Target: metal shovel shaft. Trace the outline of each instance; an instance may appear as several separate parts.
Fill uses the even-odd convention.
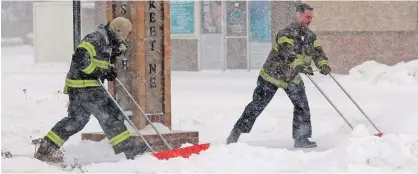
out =
[[[354,129],[352,125],[350,123],[346,118],[333,103],[328,97],[322,90],[309,75],[306,75],[309,79],[322,94],[325,98],[331,105],[339,114],[350,127],[352,129]]]
[[[168,143],[162,135],[158,130],[152,123],[151,121],[139,105],[134,98],[122,83],[117,77],[116,80],[122,87],[129,96],[131,99],[135,104],[145,118],[152,127],[160,137],[163,141],[166,146],[171,150],[173,149]]]
[[[344,92],[347,96],[354,104],[360,111],[368,120],[374,127],[379,133],[380,131],[377,127],[373,122],[361,108],[354,100],[351,96],[343,87],[333,76],[331,73],[329,75],[337,84]]]
[[[103,83],[99,80],[98,80],[109,96],[116,105],[123,115],[124,117],[128,122],[134,129],[146,145],[154,154],[155,152],[152,147],[151,147],[147,141],[142,135],[138,129],[137,129],[133,123],[125,113],[124,113],[122,108],[121,107],[113,97],[111,93],[107,90]]]

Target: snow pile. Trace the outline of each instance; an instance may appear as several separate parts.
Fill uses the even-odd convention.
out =
[[[155,122],[151,123],[153,124],[155,128],[159,131],[159,133],[163,134],[164,133],[169,133],[172,131],[169,128],[162,124],[160,123]],[[147,126],[140,130],[140,134],[141,133],[145,135],[150,134],[155,134],[157,133],[154,129],[149,123]],[[136,131],[130,131],[133,133]]]
[[[383,84],[414,85],[418,85],[418,60],[413,60],[407,63],[401,62],[393,66],[390,66],[373,61],[367,61],[362,64],[355,67],[350,70],[349,74],[353,76],[359,76],[371,81],[374,84]]]
[[[210,148],[199,155],[192,155],[189,159],[179,158],[175,158],[168,160],[158,160],[149,155],[138,156],[134,161],[128,161],[124,160],[114,163],[105,163],[86,165],[85,170],[99,172],[164,172],[210,173],[217,172],[226,173],[230,172],[239,173],[260,173],[267,172],[271,173],[284,172],[414,172],[418,171],[418,136],[412,136],[388,134],[380,138],[369,134],[362,125],[355,127],[354,131],[334,148],[323,152],[305,152],[301,150],[278,148],[256,147],[243,143],[239,143],[228,145],[214,145]]]
[[[67,159],[66,165],[80,165],[80,169],[76,169],[73,171],[79,171],[99,173],[120,173],[124,172],[135,173],[159,173],[163,172],[178,173],[262,173],[267,172],[271,173],[286,172],[349,172],[353,173],[362,172],[418,172],[418,137],[409,135],[400,135],[388,134],[380,138],[370,135],[361,124],[355,127],[354,131],[334,148],[323,152],[316,152],[315,150],[308,152],[294,149],[259,147],[249,145],[245,143],[239,143],[228,145],[212,145],[208,150],[204,151],[199,155],[192,155],[189,159],[181,158],[173,158],[169,160],[159,160],[149,154],[139,156],[134,160],[126,160],[120,155],[113,155],[109,146],[104,142],[91,142],[85,141],[73,146],[68,146],[66,151]],[[22,157],[3,159],[2,166],[2,172],[60,172],[60,168],[56,166],[50,166],[36,160]],[[78,158],[78,161],[71,158]],[[24,161],[25,165],[21,165]]]
[[[368,134],[370,135],[363,125],[361,125],[356,127],[351,136],[347,139],[343,141],[335,148],[330,150],[329,152],[333,156],[328,158],[334,158],[339,161],[338,164],[346,164],[347,171],[354,172],[362,172],[367,171],[367,168],[372,169],[380,169],[375,172],[392,171],[418,171],[418,136],[406,135],[385,134],[381,137],[373,136],[364,136]]]

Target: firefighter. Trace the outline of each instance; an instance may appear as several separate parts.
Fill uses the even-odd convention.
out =
[[[117,17],[109,22],[99,25],[95,31],[85,36],[74,52],[69,70],[66,77],[64,91],[69,97],[68,116],[57,122],[41,141],[40,146],[34,156],[41,161],[54,162],[63,162],[63,157],[61,151],[59,150],[70,137],[83,129],[90,119],[90,115],[94,115],[97,119],[106,136],[110,142],[116,154],[124,152],[127,159],[133,159],[136,155],[141,154],[146,151],[146,144],[136,144],[133,138],[124,123],[124,116],[101,85],[98,79],[112,81],[118,76],[113,65],[117,57],[126,51],[125,41],[132,28],[131,22],[127,19],[122,17]]]
[[[273,47],[268,56],[259,74],[256,87],[253,93],[252,101],[246,106],[244,111],[234,126],[227,140],[227,144],[233,143],[237,142],[241,134],[250,132],[257,118],[262,112],[274,96],[278,88],[283,88],[294,107],[293,118],[293,127],[292,134],[294,141],[294,147],[299,148],[312,148],[317,146],[316,142],[310,141],[312,130],[310,115],[310,111],[303,81],[299,73],[310,75],[314,75],[311,65],[312,60],[320,70],[320,74],[326,75],[330,73],[331,69],[329,65],[328,60],[317,38],[315,33],[308,28],[313,18],[313,8],[303,2],[296,6],[296,21],[278,32],[274,40]]]

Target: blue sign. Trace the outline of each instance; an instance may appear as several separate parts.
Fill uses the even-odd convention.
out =
[[[171,34],[194,34],[195,32],[195,26],[194,5],[194,1],[188,0],[173,0],[175,1],[170,1],[170,26]]]

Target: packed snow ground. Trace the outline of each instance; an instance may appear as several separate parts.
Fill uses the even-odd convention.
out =
[[[377,133],[368,122],[339,88],[329,77],[316,74],[313,78],[355,127],[353,132],[308,79],[304,77],[312,114],[313,138],[320,145],[314,150],[297,150],[292,148],[291,129],[293,107],[284,92],[280,89],[272,101],[258,119],[251,133],[243,135],[237,144],[226,145],[225,141],[233,125],[251,99],[258,71],[230,71],[172,72],[172,122],[174,130],[196,130],[200,132],[200,143],[211,142],[212,146],[201,154],[192,156],[188,159],[178,158],[166,161],[155,159],[149,154],[138,157],[134,160],[126,160],[123,155],[115,155],[107,141],[97,142],[81,141],[80,132],[72,137],[64,146],[68,164],[80,163],[81,167],[69,170],[43,163],[29,157],[34,151],[31,140],[43,136],[57,121],[66,116],[66,105],[68,97],[61,93],[65,76],[68,68],[68,64],[34,64],[32,48],[27,47],[2,48],[1,62],[2,88],[1,120],[2,132],[1,136],[2,146],[13,154],[13,158],[2,159],[2,172],[113,172],[148,173],[160,172],[187,173],[230,172],[240,173],[281,172],[418,172],[418,60],[400,64],[391,67],[371,61],[352,69],[349,75],[334,75],[386,135],[380,138],[372,135]],[[92,117],[82,132],[102,131],[96,119]]]

